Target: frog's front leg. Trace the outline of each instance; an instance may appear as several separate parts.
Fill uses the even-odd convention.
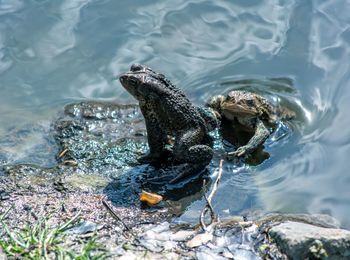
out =
[[[257,123],[256,130],[253,137],[251,138],[247,144],[240,147],[236,150],[237,151],[227,153],[227,158],[234,157],[239,157],[250,154],[251,153],[256,150],[258,146],[263,144],[269,136],[270,135],[270,131],[269,131],[261,120],[257,120]]]
[[[141,111],[145,119],[149,149],[149,151],[146,155],[139,157],[138,161],[142,163],[154,163],[159,162],[159,160],[165,152],[166,150],[165,148],[167,140],[167,133],[164,127],[163,128],[160,122],[159,122],[157,114],[152,111],[152,108],[147,107],[140,104]]]
[[[218,118],[221,116],[216,111],[209,107],[196,107],[201,116],[204,120],[207,127],[208,131],[211,131],[215,129],[219,126],[219,123]]]

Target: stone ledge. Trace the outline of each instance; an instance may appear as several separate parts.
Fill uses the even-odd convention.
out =
[[[332,259],[346,259],[350,258],[350,231],[341,229],[329,228],[325,228],[298,222],[288,221],[272,227],[269,231],[269,235],[275,241],[282,252],[292,259],[304,259],[308,257],[313,259],[329,257]]]

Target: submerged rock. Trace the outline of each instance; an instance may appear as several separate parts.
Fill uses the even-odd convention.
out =
[[[147,147],[146,140],[146,131],[144,121],[137,105],[121,105],[113,103],[103,102],[95,102],[91,101],[67,105],[63,115],[54,123],[54,137],[62,151],[57,158],[63,163],[75,161],[78,168],[85,173],[96,173],[114,177],[120,175],[121,171],[137,163],[137,157],[145,151]]]
[[[276,242],[279,248],[292,259],[304,259],[308,258],[313,259],[322,259],[328,257],[331,259],[346,259],[350,258],[350,231],[341,229],[327,228],[320,227],[309,224],[297,222],[287,221],[271,228],[269,234]]]

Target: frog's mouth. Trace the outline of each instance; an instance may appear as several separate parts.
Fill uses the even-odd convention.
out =
[[[135,87],[145,81],[145,77],[144,72],[133,72],[131,71],[120,75],[119,78],[120,81],[123,86],[126,86]]]
[[[125,73],[119,76],[119,80],[122,85],[122,86],[128,90],[131,88],[132,82],[130,79],[130,77],[129,73]]]
[[[135,73],[131,72],[127,72],[119,76],[119,79],[122,86],[131,94],[135,97],[137,98],[138,96],[138,88],[140,84],[140,79],[136,77],[135,78]]]
[[[251,116],[253,117],[258,115],[258,111],[254,108],[250,107],[249,108],[236,104],[228,103],[230,104],[222,104],[222,110],[223,114],[228,115],[236,116],[241,117]]]

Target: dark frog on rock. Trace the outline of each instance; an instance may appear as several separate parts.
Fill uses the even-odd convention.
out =
[[[198,173],[206,167],[211,160],[213,155],[212,144],[212,139],[209,135],[209,131],[215,128],[217,124],[214,114],[209,110],[193,106],[183,92],[172,84],[164,75],[160,74],[145,66],[138,64],[132,64],[130,71],[120,75],[120,81],[124,88],[138,100],[143,115],[145,119],[146,125],[149,148],[149,153],[138,160],[145,163],[158,163],[171,158],[173,163],[178,165],[174,167],[176,177],[171,179],[169,183],[174,183],[185,177]],[[173,139],[173,143],[169,141],[169,137]]]
[[[251,92],[240,90],[232,90],[225,96],[219,95],[212,98],[207,105],[214,110],[218,118],[219,118],[223,121],[227,120],[236,131],[238,129],[244,132],[249,132],[251,134],[247,143],[239,147],[236,151],[227,153],[228,157],[231,157],[248,155],[257,149],[261,145],[263,144],[270,134],[270,129],[274,128],[279,120],[289,120],[295,117],[295,113],[286,108],[273,106],[267,99],[257,94]]]

